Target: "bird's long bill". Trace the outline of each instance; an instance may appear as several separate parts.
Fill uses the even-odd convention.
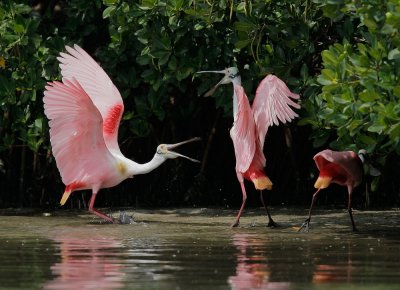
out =
[[[182,157],[187,159],[193,162],[197,162],[200,163],[200,161],[189,157],[181,154],[171,150],[174,149],[182,145],[193,142],[198,141],[202,140],[201,139],[200,137],[196,137],[188,140],[183,141],[175,144],[167,144],[167,149],[169,153],[176,156],[177,157]]]
[[[214,73],[225,74],[226,72],[226,70],[220,70],[218,71],[200,71],[196,72],[197,74],[206,73]]]
[[[225,74],[225,75],[217,84],[204,94],[205,98],[206,97],[212,96],[212,95],[221,83],[222,84],[225,80],[226,82],[227,77],[226,74],[226,70],[221,70],[219,71],[201,71],[197,72],[198,74],[205,73],[212,73]]]

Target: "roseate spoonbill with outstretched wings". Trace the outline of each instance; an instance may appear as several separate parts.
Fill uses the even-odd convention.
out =
[[[364,149],[360,150],[358,155],[352,151],[334,151],[327,149],[316,154],[313,158],[319,171],[320,171],[319,176],[314,185],[317,190],[313,195],[308,217],[298,231],[304,230],[308,231],[313,207],[320,190],[328,187],[332,182],[347,187],[348,193],[348,212],[352,223],[353,231],[357,231],[353,218],[351,205],[353,189],[361,183],[363,175],[363,168],[364,156],[366,152]]]
[[[214,73],[225,74],[220,82],[205,94],[210,96],[220,84],[233,84],[233,115],[234,121],[230,133],[233,142],[236,159],[236,173],[241,187],[243,199],[236,220],[232,226],[235,227],[239,225],[239,221],[246,202],[247,196],[244,184],[244,179],[252,181],[256,189],[260,191],[260,198],[263,205],[267,212],[268,218],[268,222],[267,226],[272,227],[277,226],[271,217],[263,198],[263,189],[272,190],[272,183],[264,171],[266,161],[263,151],[264,141],[269,127],[275,124],[290,122],[293,119],[298,116],[290,106],[299,109],[300,105],[293,101],[299,99],[299,95],[291,92],[283,81],[274,75],[267,75],[258,86],[252,106],[250,106],[249,101],[241,84],[241,79],[237,67],[232,67],[219,71],[201,71],[197,73]]]
[[[123,101],[118,90],[104,71],[84,50],[77,45],[73,47],[66,46],[67,53],[61,52],[59,58],[62,78],[62,82],[49,82],[44,93],[44,109],[49,121],[52,150],[63,182],[66,186],[60,204],[64,205],[71,193],[78,190],[91,189],[92,193],[89,205],[89,211],[109,222],[116,221],[93,207],[98,191],[102,188],[112,187],[135,175],[148,173],[162,164],[167,159],[173,159],[179,157],[184,157],[192,161],[198,161],[175,152],[171,150],[188,142],[199,140],[199,138],[195,138],[175,144],[163,144],[159,145],[152,160],[144,164],[137,163],[127,158],[121,153],[118,143],[118,130],[124,107]]]

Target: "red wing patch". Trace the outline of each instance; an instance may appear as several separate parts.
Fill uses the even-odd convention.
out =
[[[123,106],[122,104],[118,104],[110,108],[104,121],[103,126],[103,131],[105,135],[112,135],[116,133],[118,129],[119,122],[122,114]]]

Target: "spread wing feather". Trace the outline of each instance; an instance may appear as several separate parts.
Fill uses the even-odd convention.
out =
[[[291,99],[299,100],[299,95],[291,92],[284,82],[274,75],[267,75],[260,83],[257,89],[255,98],[252,105],[252,109],[260,143],[262,148],[264,143],[265,137],[269,127],[273,125],[278,125],[279,122],[284,123],[289,122],[299,115],[293,111],[292,107],[297,109],[301,106]]]
[[[45,113],[49,119],[50,133],[50,139],[54,156],[63,181],[65,185],[75,182],[79,182],[90,181],[90,176],[100,172],[102,174],[111,170],[114,158],[107,148],[103,137],[102,128],[102,119],[100,113],[84,90],[76,80],[72,79],[63,79],[63,82],[56,82],[48,83],[43,97]]]
[[[95,62],[93,58],[80,47],[75,44],[73,48],[66,45],[66,53],[60,53],[60,56],[57,58],[60,62],[61,73],[64,79],[76,79],[87,94],[100,113],[103,120],[103,134],[107,147],[112,151],[120,153],[118,142],[118,128],[123,113],[124,107],[120,93],[103,69]]]

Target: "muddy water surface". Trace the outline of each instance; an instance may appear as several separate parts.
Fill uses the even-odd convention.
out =
[[[400,211],[357,211],[353,214],[360,232],[352,233],[349,218],[344,210],[315,211],[309,233],[297,233],[298,228],[305,218],[306,211],[281,208],[272,208],[274,219],[281,225],[277,229],[265,228],[266,219],[262,210],[246,210],[239,228],[232,229],[230,225],[234,219],[235,211],[208,209],[148,210],[127,210],[128,214],[133,214],[135,223],[127,225],[101,224],[99,220],[83,212],[58,211],[50,214],[5,212],[0,217],[0,289],[400,289]]]

